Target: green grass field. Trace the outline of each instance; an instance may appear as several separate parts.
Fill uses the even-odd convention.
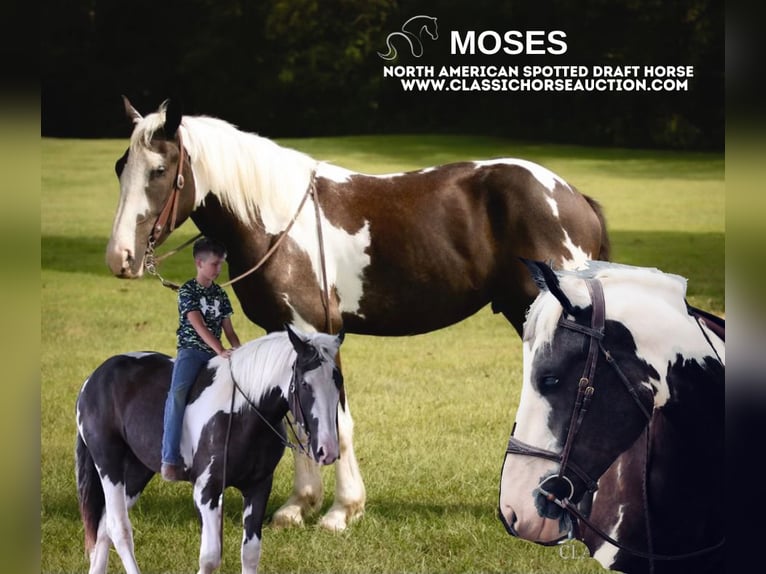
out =
[[[368,494],[366,516],[340,535],[321,531],[311,519],[306,528],[287,530],[265,529],[261,572],[524,572],[598,572],[601,566],[583,555],[583,548],[544,548],[508,537],[495,516],[499,473],[520,390],[522,345],[506,321],[485,309],[472,318],[437,332],[410,338],[377,338],[349,334],[343,347],[343,363],[355,426],[355,444]],[[74,401],[84,378],[108,356],[125,351],[150,349],[174,354],[175,295],[151,278],[130,282],[112,279],[103,261],[119,190],[112,166],[128,145],[126,140],[42,140],[41,271],[41,572],[87,572],[74,480]],[[427,136],[372,136],[281,141],[316,157],[367,173],[386,173],[459,160],[512,156],[540,162],[604,205],[617,262],[656,267],[688,277],[690,303],[724,314],[724,163],[722,155],[587,148],[529,144],[494,138]],[[132,512],[138,563],[146,573],[196,571],[199,545],[197,520],[188,484],[169,484],[154,479]],[[226,495],[223,573],[239,571],[241,505],[236,490]],[[292,457],[287,455],[277,470],[268,513],[272,513],[287,497],[292,487]],[[163,275],[177,282],[191,276],[191,258],[180,254],[163,265]],[[243,341],[260,336],[264,331],[247,322],[234,297],[235,325]],[[325,507],[329,506],[335,482],[332,469],[325,469]],[[189,222],[168,243],[173,246],[197,232]],[[123,572],[117,554],[111,553],[110,572]]]

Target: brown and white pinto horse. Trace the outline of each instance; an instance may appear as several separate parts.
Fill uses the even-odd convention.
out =
[[[156,112],[143,117],[125,100],[126,112],[134,124],[129,148],[116,164],[121,193],[106,256],[108,266],[118,278],[140,278],[150,237],[159,246],[174,227],[190,217],[202,233],[222,241],[227,246],[230,277],[251,270],[288,226],[286,238],[260,269],[234,284],[234,290],[248,318],[270,332],[289,322],[304,330],[319,330],[392,336],[424,333],[461,321],[489,303],[521,333],[525,311],[538,291],[518,257],[550,261],[564,268],[590,258],[608,258],[606,226],[598,204],[543,167],[522,159],[499,159],[458,163],[411,172],[376,176],[360,174],[312,158],[214,118],[182,115],[173,102],[165,102]],[[321,522],[325,528],[342,529],[364,510],[365,491],[353,449],[351,416],[344,396],[339,415],[341,458],[336,464],[336,501]],[[301,523],[304,514],[322,504],[322,485],[317,466],[297,457],[294,493],[273,519],[278,524]],[[329,327],[323,302],[325,282],[329,292]],[[186,183],[170,201],[178,174]]]

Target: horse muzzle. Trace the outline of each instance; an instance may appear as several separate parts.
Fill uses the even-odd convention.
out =
[[[328,465],[333,463],[340,458],[339,445],[337,440],[319,441],[317,448],[312,448],[312,454],[315,461],[322,465]]]
[[[133,249],[122,246],[114,242],[110,241],[107,247],[106,254],[106,263],[113,275],[119,278],[130,279],[135,279],[140,278],[143,274],[143,267],[144,255],[143,251],[138,258]]]
[[[501,504],[498,510],[498,517],[508,533],[512,536],[547,546],[559,544],[572,536],[571,520],[567,513],[563,512],[558,518],[548,518],[540,516],[536,513],[527,519],[520,519],[512,507]]]

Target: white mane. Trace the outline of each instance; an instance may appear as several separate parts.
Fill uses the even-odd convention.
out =
[[[292,367],[297,355],[285,331],[278,331],[248,342],[233,352],[231,356],[231,371],[227,364],[227,360],[219,357],[211,358],[210,365],[217,368],[216,382],[223,377],[228,381],[222,386],[229,390],[232,371],[237,383],[250,400],[258,404],[262,398],[277,386],[281,387],[285,396],[292,376]],[[322,333],[301,333],[302,338],[311,343],[325,360],[334,361],[337,345],[335,336]],[[244,399],[238,397],[238,401],[244,406]]]
[[[637,355],[654,367],[659,374],[659,380],[643,381],[655,388],[655,406],[659,407],[669,399],[670,392],[666,377],[667,366],[673,363],[678,355],[701,362],[713,353],[710,341],[716,338],[705,338],[697,321],[689,315],[685,299],[687,282],[685,278],[650,268],[643,268],[600,262],[591,262],[587,269],[576,271],[557,271],[560,287],[574,306],[585,307],[591,303],[583,278],[595,278],[601,281],[604,291],[606,319],[620,322],[630,330],[637,348]],[[530,307],[524,328],[525,353],[528,347],[533,353],[551,343],[563,308],[550,291],[544,291]],[[715,353],[725,362],[725,351],[722,341],[715,344]]]
[[[272,141],[254,134],[242,131],[226,121],[206,116],[184,116],[179,131],[190,158],[195,180],[196,193],[195,206],[201,205],[207,193],[211,193],[241,221],[254,225],[258,214],[268,232],[282,230],[293,216],[308,187],[311,175],[317,164],[316,160],[303,153],[279,146]],[[148,115],[137,122],[131,138],[131,149],[149,146],[153,135],[164,126],[166,110],[162,106],[159,111]]]
[[[625,319],[625,313],[631,313],[644,316],[653,312],[643,306],[645,302],[661,300],[665,305],[686,316],[685,299],[687,280],[681,276],[662,272],[654,268],[646,268],[599,261],[589,261],[584,268],[574,271],[561,270],[557,272],[562,290],[574,306],[584,307],[590,305],[591,301],[583,279],[591,278],[600,279],[604,288],[607,318],[616,318]],[[525,338],[540,337],[547,342],[551,340],[562,312],[562,306],[551,293],[546,291],[541,294],[529,308],[525,325]]]

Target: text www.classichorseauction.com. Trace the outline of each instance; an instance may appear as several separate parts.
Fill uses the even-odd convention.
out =
[[[397,65],[383,66],[383,77],[397,79],[404,91],[467,92],[614,92],[620,91],[663,92],[688,91],[694,74],[694,65],[522,65]],[[502,33],[490,30],[480,32],[451,30],[450,35],[450,54],[455,56],[532,55],[560,56],[567,52],[566,32],[559,30],[550,31],[536,30],[526,31],[510,30]],[[437,18],[423,15],[410,18],[404,23],[400,31],[390,33],[386,38],[387,52],[378,52],[379,57],[387,61],[396,60],[402,54],[420,59],[425,53],[424,41],[438,40]]]

